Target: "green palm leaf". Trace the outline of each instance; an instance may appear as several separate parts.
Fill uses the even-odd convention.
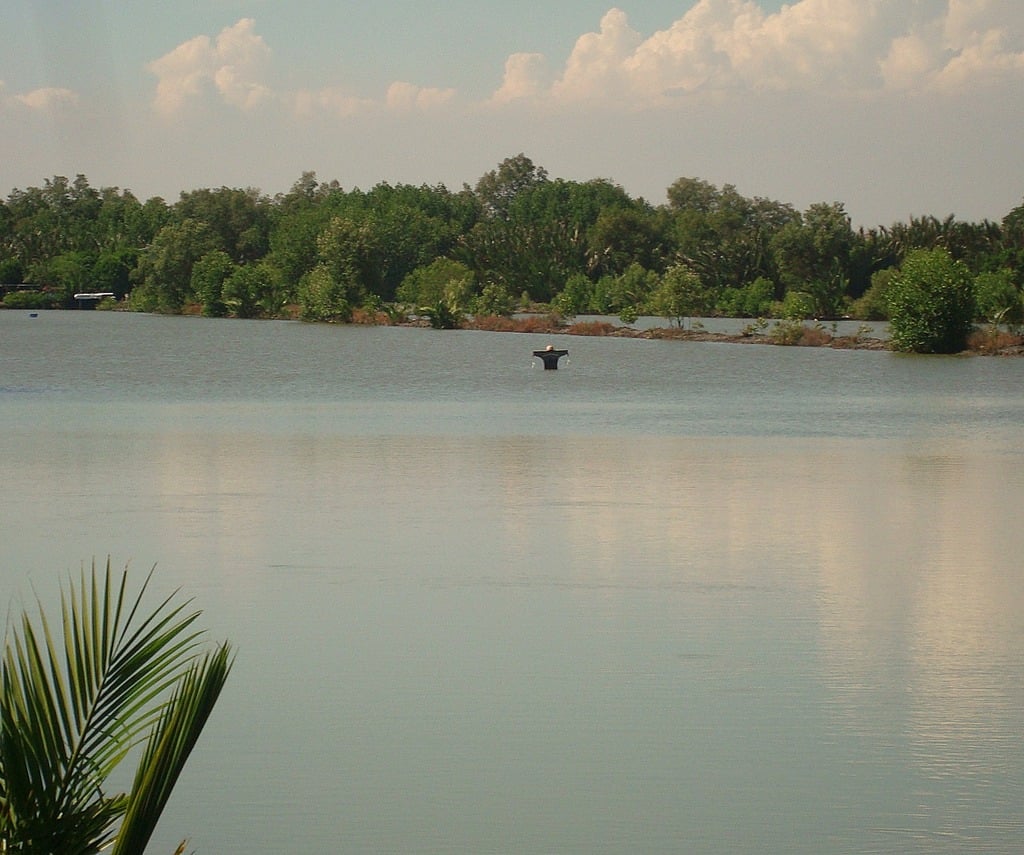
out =
[[[182,770],[217,700],[231,667],[230,649],[223,646],[193,665],[178,685],[172,701],[167,705],[148,742],[146,750],[137,770],[124,821],[111,855],[140,855],[144,850]]]
[[[229,669],[228,646],[201,657],[202,632],[192,628],[199,614],[173,594],[148,613],[141,605],[153,571],[133,600],[127,596],[127,571],[115,582],[108,562],[101,580],[95,568],[61,594],[61,640],[56,640],[41,605],[35,622],[26,611],[14,629],[9,627],[0,672],[0,851],[88,855],[110,845],[118,836],[117,823],[140,797],[136,794],[107,793],[107,779],[127,754],[145,741],[143,767],[167,732],[182,744],[169,768],[157,765],[145,790],[170,789],[206,721]],[[153,826],[166,800],[166,796],[140,811]],[[142,847],[118,850],[141,853]]]

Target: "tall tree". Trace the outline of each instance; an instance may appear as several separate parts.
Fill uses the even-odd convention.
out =
[[[203,314],[210,317],[221,317],[227,314],[227,307],[224,300],[223,290],[225,282],[235,269],[235,265],[228,254],[221,250],[213,250],[203,255],[193,266],[190,279],[191,290],[201,305]]]
[[[170,312],[180,311],[191,294],[191,278],[194,265],[206,254],[220,248],[217,237],[207,223],[191,219],[186,219],[180,222],[168,224],[161,229],[141,258],[137,272],[147,296],[155,301],[155,307]]]
[[[703,179],[688,177],[680,177],[667,190],[668,203],[670,210],[675,213],[688,212],[708,215],[717,208],[722,195],[717,187]]]
[[[270,202],[256,190],[221,187],[217,189],[201,189],[181,194],[180,200],[174,207],[175,216],[180,220],[189,219],[205,223],[218,238],[219,248],[228,253],[236,263],[243,263],[261,258],[267,253],[270,222]]]
[[[603,208],[587,233],[588,255],[588,273],[596,276],[623,273],[632,263],[638,263],[648,269],[659,269],[663,266],[664,246],[663,228],[655,212],[636,205]]]
[[[477,182],[475,192],[488,215],[504,219],[508,216],[509,207],[519,194],[548,180],[548,175],[546,169],[534,165],[531,159],[521,152],[516,156],[507,158],[495,169],[484,174]]]
[[[810,206],[800,219],[786,225],[772,238],[772,249],[787,291],[808,293],[814,301],[814,314],[821,317],[833,317],[841,312],[849,280],[850,253],[856,239],[850,221],[842,203],[817,203]]]
[[[790,206],[760,197],[746,198],[728,183],[721,190],[702,179],[682,178],[669,188],[669,202],[671,249],[676,261],[694,270],[708,286],[720,291],[743,288],[759,278],[780,280],[770,244],[782,228],[799,220],[799,214]]]

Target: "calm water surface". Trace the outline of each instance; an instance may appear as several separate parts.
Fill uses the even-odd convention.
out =
[[[191,319],[117,314],[0,312],[0,519],[4,528],[0,591],[9,607],[55,598],[59,579],[94,559],[158,570],[157,586],[194,594],[213,635],[232,639],[240,653],[226,692],[163,820],[152,851],[171,851],[183,836],[207,855],[295,852],[536,853],[1017,853],[1024,849],[1024,526],[1024,360],[900,357],[884,353]],[[529,352],[550,342],[571,350],[558,373],[539,370]]]

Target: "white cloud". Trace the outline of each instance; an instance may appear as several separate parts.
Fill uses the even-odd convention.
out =
[[[493,95],[492,102],[500,104],[541,96],[548,85],[549,77],[547,62],[544,56],[538,53],[516,53],[509,56],[505,64],[505,71],[502,85]]]
[[[394,110],[405,111],[415,110],[424,111],[434,109],[451,101],[455,93],[455,89],[444,89],[420,87],[410,83],[399,81],[392,84],[388,89],[386,96],[386,103],[387,107]]]
[[[630,25],[626,12],[613,7],[602,17],[596,31],[582,34],[559,70],[552,74],[545,56],[537,53],[514,53],[506,59],[502,83],[487,101],[492,108],[520,104],[656,107],[687,97],[745,92],[817,92],[835,96],[887,92],[952,92],[1024,78],[1024,4],[1017,0],[794,0],[769,15],[756,0],[699,0],[666,28],[645,37]],[[456,90],[395,80],[377,97],[364,97],[337,85],[275,93],[265,82],[273,54],[250,18],[243,18],[213,38],[199,34],[147,66],[158,79],[154,104],[163,115],[173,116],[191,100],[210,94],[244,112],[272,102],[300,117],[323,115],[346,117],[375,112],[429,112],[456,103]]]
[[[0,103],[15,104],[35,111],[44,112],[77,105],[80,99],[78,93],[70,89],[53,87],[46,87],[37,89],[24,93],[14,94],[8,97],[4,95],[5,85],[0,80]]]
[[[884,86],[889,89],[898,90],[912,90],[921,88],[934,74],[934,69],[940,66],[944,52],[936,46],[935,41],[918,34],[912,34],[893,39],[888,54],[878,62]]]
[[[598,98],[603,99],[627,94],[629,83],[628,65],[642,41],[641,35],[629,26],[626,13],[614,7],[601,19],[599,32],[585,34],[578,39],[566,65],[563,75],[553,86],[552,93],[559,100],[586,101]]]
[[[224,28],[214,41],[204,35],[194,37],[148,65],[148,69],[158,78],[155,106],[160,113],[169,116],[179,111],[189,99],[199,96],[211,86],[227,103],[244,110],[251,110],[271,97],[271,90],[261,82],[263,68],[271,56],[271,51],[262,38],[255,34],[253,19],[241,19],[234,26]]]
[[[1024,4],[1017,0],[797,0],[768,15],[755,0],[700,0],[668,28],[645,38],[630,27],[625,11],[613,7],[601,20],[598,31],[581,35],[554,84],[544,84],[544,58],[534,54],[515,54],[506,62],[505,78],[491,102],[529,99],[571,103],[657,105],[681,95],[735,91],[820,91],[834,94],[880,92],[886,89],[947,91],[1024,76]]]
[[[327,87],[316,91],[308,90],[299,90],[286,98],[297,117],[305,119],[324,114],[344,118],[373,110],[376,104],[371,100],[357,97],[337,88]]]
[[[247,112],[267,103],[286,105],[297,117],[308,118],[321,114],[343,117],[384,110],[404,111],[427,111],[437,109],[455,98],[455,89],[424,87],[402,81],[391,83],[382,99],[376,100],[355,95],[338,86],[326,86],[319,89],[301,89],[289,92],[275,92],[262,81],[273,54],[264,39],[256,33],[254,19],[244,18],[224,30],[213,40],[202,34],[182,43],[146,67],[158,78],[154,107],[168,118],[179,112],[189,100],[202,96],[206,92],[216,92],[225,103]]]
[[[455,96],[455,90],[423,87],[399,80],[389,86],[382,100],[359,97],[339,87],[326,87],[319,90],[300,90],[283,96],[282,100],[289,105],[294,115],[301,119],[310,119],[319,116],[329,116],[345,118],[387,111],[402,113],[433,111],[451,102]]]
[[[956,50],[989,32],[999,30],[1020,48],[1022,35],[1024,37],[1024,10],[1018,0],[948,0],[948,11],[944,19],[944,34],[948,46]]]
[[[935,83],[942,90],[961,90],[977,82],[996,82],[1000,80],[1024,77],[1024,52],[1007,50],[1003,33],[998,30],[991,30],[976,35],[936,74]]]

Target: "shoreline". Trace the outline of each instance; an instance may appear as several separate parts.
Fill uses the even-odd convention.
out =
[[[523,314],[518,317],[492,316],[464,318],[456,329],[490,332],[505,332],[547,335],[632,338],[636,339],[819,348],[897,353],[888,340],[866,335],[835,335],[820,323],[810,326],[805,322],[774,319],[759,324],[757,329],[736,333],[730,333],[672,326],[639,329],[602,320],[591,320],[566,323],[548,314]],[[989,356],[1024,357],[1024,336],[989,326],[977,326],[969,336],[966,349],[949,356]],[[348,322],[322,321],[316,322],[358,326],[387,326],[432,329],[430,322],[422,317],[397,320],[383,311],[373,312],[357,309]],[[201,317],[197,307],[188,306],[180,315],[190,317]],[[300,320],[294,313],[267,320]],[[132,312],[129,308],[118,306],[105,311]],[[61,309],[49,309],[44,311],[66,311]]]
[[[589,321],[565,325],[551,323],[549,317],[539,316],[519,320],[487,318],[467,320],[462,329],[558,335],[635,338],[639,339],[818,348],[896,353],[887,340],[861,335],[834,335],[820,325],[808,326],[804,323],[782,321],[775,327],[749,333],[728,333],[672,327],[658,327],[642,330],[603,321]],[[1024,338],[1004,331],[979,326],[971,335],[966,349],[951,356],[998,356],[1015,357],[1024,356]],[[412,321],[409,326],[430,327],[426,322]]]

